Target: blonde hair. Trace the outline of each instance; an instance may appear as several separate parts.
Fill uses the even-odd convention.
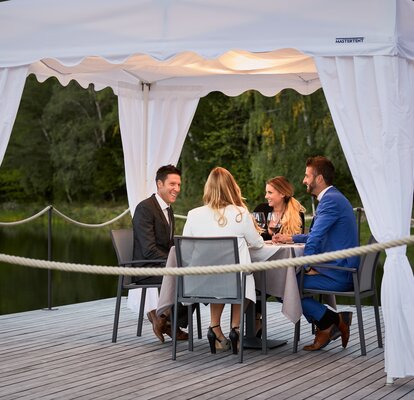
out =
[[[302,232],[302,220],[300,214],[301,211],[303,213],[307,210],[293,197],[294,193],[294,188],[292,184],[283,176],[277,176],[265,182],[270,185],[284,196],[285,206],[285,210],[283,216],[281,220],[282,227],[280,233],[292,235],[293,234],[298,234]]]
[[[248,209],[242,198],[240,188],[231,173],[223,167],[215,167],[210,173],[204,187],[204,191],[203,200],[204,204],[208,206],[214,210],[218,217],[218,222],[219,226],[227,226],[227,219],[224,214],[225,209],[228,205],[232,205],[236,207],[238,211],[236,218],[236,222],[241,222],[243,211],[241,208]]]

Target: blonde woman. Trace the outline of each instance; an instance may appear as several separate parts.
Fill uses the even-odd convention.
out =
[[[260,204],[255,208],[254,212],[264,212],[266,219],[266,225],[262,234],[263,238],[267,240],[275,239],[272,234],[277,233],[285,235],[299,234],[304,232],[304,218],[305,208],[293,197],[294,193],[294,186],[283,176],[277,176],[266,181],[266,192],[265,196],[267,203]],[[256,305],[256,336],[261,337],[262,333],[261,308],[261,304],[259,300]]]
[[[266,222],[265,231],[262,235],[265,240],[270,240],[275,230],[282,234],[289,235],[302,233],[304,228],[304,216],[305,208],[293,197],[294,193],[293,185],[283,176],[277,176],[266,181],[266,192],[265,196],[267,203],[261,204],[256,207],[254,211],[259,212],[265,212]]]
[[[183,232],[183,236],[196,236],[200,237],[213,236],[237,236],[238,240],[240,261],[242,264],[251,262],[248,246],[258,249],[264,245],[263,239],[256,229],[247,207],[242,198],[240,189],[234,178],[228,170],[217,166],[211,171],[205,185],[203,198],[204,206],[193,209],[188,214],[186,223]],[[210,304],[211,320],[207,336],[210,344],[211,352],[215,353],[217,349],[227,350],[231,347],[229,341],[224,335],[221,329],[221,316],[225,304]],[[233,353],[237,355],[237,343],[239,339],[240,305],[232,305],[232,313],[231,330],[229,336],[233,349]],[[248,275],[246,281],[246,298],[256,301],[254,280],[253,275]]]

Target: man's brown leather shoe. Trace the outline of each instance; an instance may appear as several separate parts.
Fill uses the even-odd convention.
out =
[[[164,317],[158,317],[156,313],[156,310],[152,310],[147,313],[148,320],[151,322],[153,329],[154,333],[159,340],[163,343],[164,343],[164,338],[163,333],[167,333],[166,331],[167,323],[167,319]]]
[[[178,326],[176,337],[178,341],[181,341],[188,340],[188,333],[182,330]],[[171,325],[169,324],[167,324],[164,333],[166,334],[172,338],[172,334]]]
[[[182,328],[177,328],[176,336],[177,340],[182,341],[188,340],[188,333],[182,330],[180,329]]]
[[[351,324],[352,320],[352,312],[340,312],[339,315],[339,321],[338,328],[341,333],[342,341],[342,345],[345,349],[348,343],[350,334],[350,330],[349,328]]]
[[[331,331],[334,326],[335,325],[331,325],[330,327],[324,330],[316,329],[315,339],[313,344],[304,346],[302,350],[309,351],[313,351],[321,349],[325,347],[331,341],[330,337],[331,335]]]

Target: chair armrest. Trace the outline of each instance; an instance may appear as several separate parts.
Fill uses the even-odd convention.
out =
[[[353,272],[353,273],[358,271],[358,269],[353,267],[343,267],[335,265],[329,264],[308,264],[310,265],[302,266],[300,267],[302,268],[306,267],[319,268],[325,268],[335,270],[339,270],[344,271]]]
[[[156,264],[165,264],[167,260],[165,259],[155,259],[153,260],[133,260],[119,264],[119,266],[123,267],[128,266],[133,266],[143,264],[153,263]]]

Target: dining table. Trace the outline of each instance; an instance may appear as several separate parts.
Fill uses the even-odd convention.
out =
[[[263,291],[269,295],[282,299],[282,314],[286,316],[292,323],[296,323],[300,318],[302,314],[301,300],[297,283],[295,266],[294,267],[278,268],[253,273],[255,278],[256,288]],[[273,244],[268,242],[261,248],[250,248],[249,250],[252,262],[280,260],[281,259],[296,257],[303,255],[304,249],[304,244]],[[176,277],[171,275],[167,275],[163,277],[163,281],[159,296],[157,310],[157,314],[161,315],[171,308],[174,303],[174,299],[176,287]],[[262,348],[261,338],[256,338],[254,326],[255,318],[254,305],[247,308],[246,323],[246,334],[245,347],[252,348]],[[167,258],[166,267],[177,267],[175,247],[172,247]],[[272,348],[286,343],[286,341],[268,340],[267,347]],[[266,304],[262,304],[262,316],[266,319]],[[263,336],[266,338],[266,331]]]

